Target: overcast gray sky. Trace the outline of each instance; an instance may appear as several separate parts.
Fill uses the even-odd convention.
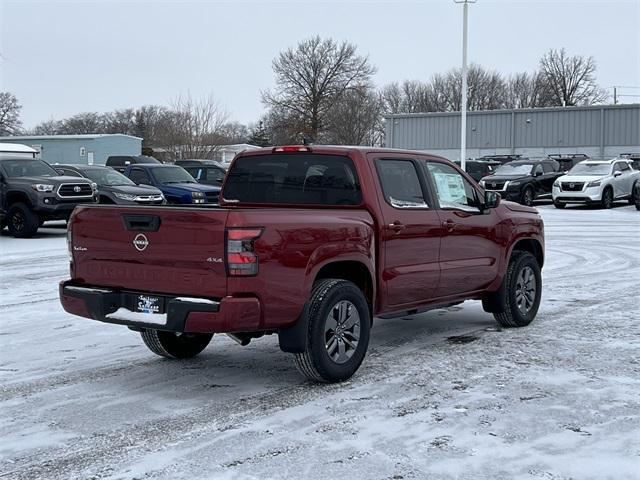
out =
[[[178,93],[190,91],[195,97],[212,93],[228,110],[232,119],[244,122],[256,121],[263,112],[259,91],[273,86],[271,62],[278,52],[313,34],[351,41],[379,68],[374,81],[379,85],[402,79],[426,79],[433,74],[461,65],[461,7],[450,0],[392,1],[253,1],[62,1],[0,0],[1,58],[1,90],[14,92],[23,106],[22,119],[27,129],[46,119],[57,119],[84,111],[103,111],[146,104],[168,104]],[[613,85],[640,86],[640,0],[578,1],[479,0],[469,8],[469,60],[505,73],[535,69],[542,54],[548,49],[565,47],[569,53],[591,55],[597,60],[599,83],[610,90]],[[623,93],[640,94],[640,90],[627,90]]]

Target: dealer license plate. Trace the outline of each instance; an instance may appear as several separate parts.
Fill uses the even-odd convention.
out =
[[[135,311],[137,312],[151,314],[159,314],[163,313],[163,298],[161,297],[146,295],[138,295],[136,300]]]

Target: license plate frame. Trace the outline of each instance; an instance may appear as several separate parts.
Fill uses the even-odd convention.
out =
[[[163,314],[165,309],[164,306],[164,297],[155,295],[141,294],[135,295],[134,311],[138,313],[151,314]]]

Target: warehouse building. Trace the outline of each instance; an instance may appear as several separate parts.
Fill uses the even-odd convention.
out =
[[[58,135],[36,136],[20,136],[0,137],[0,143],[20,143],[34,148],[38,153],[38,157],[52,164],[59,163],[93,165],[104,165],[108,156],[113,155],[141,155],[142,139],[137,137],[121,134],[84,134],[82,135]]]
[[[608,158],[624,153],[640,153],[640,104],[602,106],[544,108],[467,112],[467,158],[477,158],[485,155],[508,154],[520,154],[525,157],[543,157],[549,154],[564,154],[583,153],[593,158]],[[386,117],[386,147],[421,150],[440,155],[452,160],[460,160],[460,132],[461,116],[459,111],[446,113],[396,114]]]

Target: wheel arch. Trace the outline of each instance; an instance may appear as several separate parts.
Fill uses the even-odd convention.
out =
[[[6,195],[6,207],[5,207],[7,211],[12,204],[20,202],[25,204],[30,207],[32,207],[33,203],[27,193],[20,191],[9,191]]]
[[[532,238],[519,238],[513,245],[509,254],[508,258],[510,258],[516,250],[522,251],[526,251],[532,254],[537,260],[541,269],[544,264],[544,251],[543,247],[541,243],[538,239]]]
[[[314,285],[319,280],[331,278],[346,280],[355,284],[363,293],[369,305],[370,310],[372,313],[375,299],[375,288],[370,270],[363,262],[356,260],[339,260],[337,261],[329,262],[322,266],[317,272],[313,280]]]

